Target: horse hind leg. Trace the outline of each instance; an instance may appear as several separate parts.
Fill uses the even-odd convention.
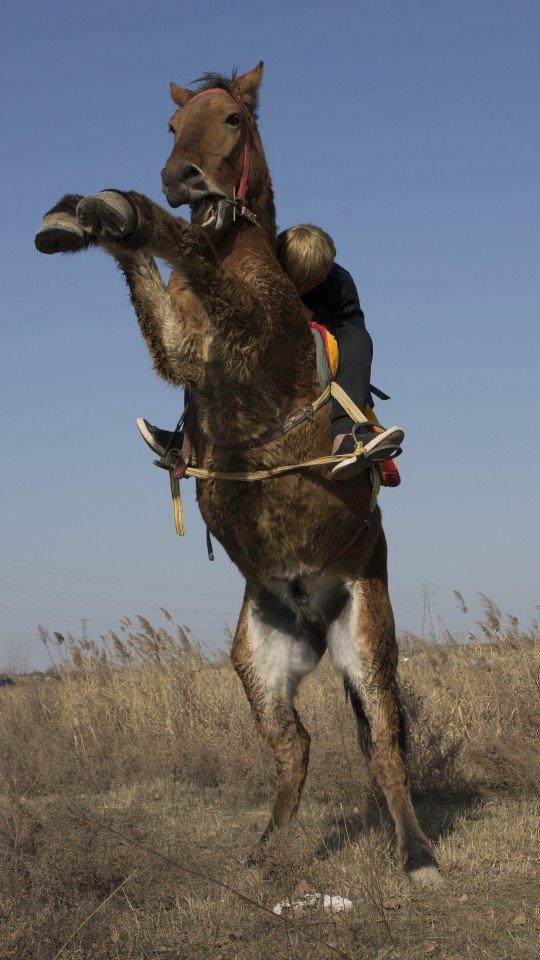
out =
[[[405,724],[399,699],[396,676],[398,654],[393,617],[386,584],[381,579],[368,577],[352,589],[350,601],[337,622],[332,626],[328,639],[329,654],[335,666],[342,671],[356,715],[360,744],[366,753],[375,779],[383,791],[395,825],[398,850],[404,869],[413,884],[419,886],[433,885],[442,881],[431,845],[418,824],[412,803],[406,760]]]
[[[317,664],[324,650],[324,642],[312,632],[301,631],[296,622],[296,616],[284,607],[272,613],[267,609],[263,612],[260,607],[246,600],[242,609],[231,653],[233,665],[242,682],[253,712],[258,732],[273,750],[277,771],[277,789],[269,821],[260,839],[257,851],[250,857],[251,863],[261,858],[262,848],[274,831],[289,824],[297,811],[308,768],[310,737],[294,707],[294,699],[300,682]]]

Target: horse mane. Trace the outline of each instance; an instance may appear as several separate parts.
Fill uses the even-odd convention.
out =
[[[238,96],[234,88],[234,82],[237,76],[237,68],[234,68],[230,78],[222,74],[213,72],[205,72],[200,77],[193,81],[190,85],[199,84],[195,92],[199,93],[205,90],[217,87],[226,90],[233,95]],[[254,108],[248,107],[242,99],[242,102],[254,119],[257,119],[257,103]]]

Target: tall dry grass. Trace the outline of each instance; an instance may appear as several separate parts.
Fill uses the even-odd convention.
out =
[[[212,927],[251,930],[253,937],[270,922],[266,897],[292,890],[299,877],[324,861],[327,881],[343,887],[340,850],[354,860],[359,836],[363,837],[362,895],[381,912],[384,869],[397,873],[387,816],[356,745],[353,718],[341,684],[325,663],[306,683],[298,708],[313,738],[312,760],[299,828],[275,843],[263,878],[248,877],[240,863],[263,825],[273,787],[272,758],[257,738],[244,695],[226,657],[212,661],[167,614],[167,627],[156,628],[141,616],[95,644],[43,631],[42,637],[57,665],[46,676],[21,678],[15,687],[1,689],[0,749],[2,768],[1,822],[5,855],[0,875],[0,917],[4,930],[0,956],[53,959],[61,947],[64,957],[281,956],[275,942],[254,953],[226,934],[224,943],[207,950],[198,932]],[[467,644],[426,645],[409,636],[400,663],[402,690],[409,721],[411,776],[421,815],[435,838],[445,835],[457,815],[492,796],[530,797],[538,794],[540,783],[538,751],[540,648],[535,630],[525,634],[516,623],[503,619],[495,604],[484,597],[484,614]],[[305,930],[278,944],[284,956],[297,956],[293,941],[314,956],[332,956],[337,940]],[[384,945],[384,922],[372,941]],[[343,956],[364,956],[351,950],[344,939]]]

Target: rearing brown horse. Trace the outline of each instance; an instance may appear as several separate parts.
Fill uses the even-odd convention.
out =
[[[279,266],[275,253],[275,213],[271,183],[255,119],[262,64],[235,80],[209,75],[195,93],[172,84],[171,93],[177,107],[170,123],[175,145],[162,173],[163,189],[170,206],[191,205],[191,223],[175,217],[139,193],[108,190],[91,197],[67,195],[46,215],[35,240],[43,253],[70,252],[95,244],[110,254],[123,270],[139,322],[159,376],[174,384],[187,386],[197,398],[198,420],[195,448],[199,465],[214,471],[250,471],[317,458],[331,449],[330,405],[290,432],[260,447],[252,442],[281,425],[319,394],[313,341],[296,291]],[[310,738],[293,705],[300,681],[316,666],[326,649],[336,669],[342,673],[357,717],[360,743],[367,752],[375,778],[384,791],[395,824],[402,863],[413,883],[428,884],[440,879],[433,851],[415,819],[406,768],[404,723],[396,681],[398,652],[387,584],[386,544],[378,507],[367,524],[371,492],[367,471],[341,484],[334,481],[325,466],[251,483],[199,480],[197,494],[203,519],[245,577],[246,590],[232,650],[232,661],[247,693],[260,734],[274,750],[277,767],[277,796],[261,842],[276,828],[288,823],[296,811],[307,771]],[[173,270],[168,286],[164,284],[153,257],[164,258]],[[355,530],[363,533],[344,551]]]

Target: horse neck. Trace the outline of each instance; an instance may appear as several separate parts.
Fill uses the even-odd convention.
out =
[[[264,370],[269,390],[263,392],[245,383],[241,385],[222,382],[215,384],[216,392],[208,394],[201,410],[211,434],[221,433],[221,415],[224,409],[230,410],[232,430],[238,435],[252,435],[256,424],[259,428],[258,432],[262,434],[275,424],[277,406],[284,417],[315,398],[318,384],[315,365],[311,357],[312,340],[299,303],[292,295],[290,317],[283,317],[283,334],[276,343],[274,357],[277,362]],[[259,139],[256,143],[256,157],[246,201],[250,211],[257,216],[257,225],[240,215],[223,236],[213,241],[222,265],[240,277],[245,276],[245,263],[252,272],[254,264],[275,272],[276,285],[290,283],[283,274],[275,253],[276,223],[272,184]],[[276,305],[269,301],[266,308],[275,315]]]
[[[241,219],[232,225],[227,234],[214,244],[222,264],[233,273],[242,278],[261,268],[266,276],[274,274],[275,280],[264,293],[265,307],[268,313],[270,326],[279,317],[283,325],[282,331],[273,343],[271,359],[265,362],[263,370],[254,366],[253,370],[254,378],[247,380],[244,373],[237,382],[228,375],[222,379],[213,376],[199,399],[199,413],[205,432],[216,438],[233,440],[262,435],[316,397],[318,390],[316,367],[312,353],[312,338],[300,304],[279,265],[275,252],[275,240],[266,231],[246,220]],[[288,296],[279,295],[274,302],[272,294],[281,283],[288,286]],[[284,305],[288,300],[291,306],[283,314]]]
[[[222,264],[233,271],[247,258],[260,260],[261,264],[275,259],[274,249],[275,243],[275,238],[269,234],[267,230],[263,229],[240,216],[224,236],[213,242]]]

